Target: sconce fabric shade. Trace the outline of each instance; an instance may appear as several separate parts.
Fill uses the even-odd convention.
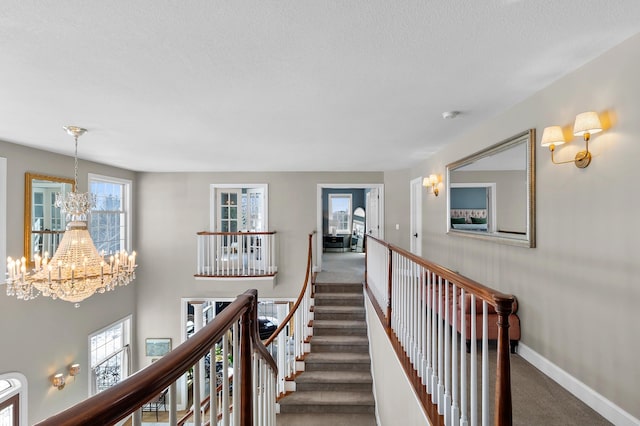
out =
[[[423,186],[428,187],[430,187],[438,184],[439,183],[439,179],[437,175],[436,174],[432,174],[428,177],[423,178]]]
[[[59,390],[63,389],[65,385],[65,378],[63,374],[61,373],[57,373],[59,374],[54,375],[52,379],[52,383],[54,387],[55,387]]]
[[[435,196],[438,196],[439,192],[438,187],[438,183],[440,182],[440,178],[435,174],[432,174],[428,177],[423,178],[423,182],[422,183],[425,188],[430,189]]]
[[[575,136],[582,136],[587,133],[594,134],[603,131],[602,126],[599,118],[596,112],[585,112],[577,115],[576,117],[573,131]]]
[[[546,147],[553,145],[560,145],[566,143],[564,136],[561,126],[549,126],[551,127],[546,127],[543,131],[541,142],[541,146]]]
[[[79,374],[80,370],[80,364],[74,364],[69,367],[69,373],[71,376],[75,376]]]

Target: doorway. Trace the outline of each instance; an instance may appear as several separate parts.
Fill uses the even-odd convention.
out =
[[[325,237],[332,239],[330,243],[332,257],[337,253],[351,253],[353,249],[351,243],[353,228],[354,210],[360,207],[364,209],[365,219],[364,233],[379,238],[384,238],[383,224],[384,220],[383,210],[384,202],[384,184],[317,184],[317,224],[316,257],[314,271],[322,271],[323,255],[325,248]],[[329,193],[342,194],[352,193],[351,205],[336,213],[335,222],[339,222],[342,214],[346,214],[348,209],[349,219],[348,217],[349,227],[338,232],[339,226],[330,227],[331,219],[329,215]],[[363,195],[363,201],[354,201],[357,197],[352,196],[357,192]],[[356,239],[356,252],[358,249],[358,244]],[[360,248],[364,251],[364,245]]]

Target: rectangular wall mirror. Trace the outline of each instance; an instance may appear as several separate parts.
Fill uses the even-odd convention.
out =
[[[535,129],[530,129],[457,161],[447,165],[447,233],[455,235],[490,240],[497,242],[527,247],[535,247]]]
[[[32,173],[25,173],[24,248],[24,256],[32,265],[36,252],[42,256],[46,251],[53,257],[66,227],[66,217],[55,204],[56,194],[60,193],[64,194],[74,190],[74,180],[70,178],[55,177]]]

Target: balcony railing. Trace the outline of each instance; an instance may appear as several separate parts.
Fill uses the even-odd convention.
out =
[[[488,425],[493,417],[494,425],[512,425],[509,337],[510,316],[515,299],[512,295],[503,294],[440,266],[427,261],[397,247],[372,237],[367,237],[366,288],[376,310],[427,414],[434,425]],[[490,407],[490,382],[495,385],[494,408]],[[489,349],[489,334],[498,342],[496,351]],[[495,375],[490,375],[489,359],[496,363]]]
[[[211,232],[203,231],[197,233],[197,263],[196,278],[222,278],[272,277],[277,274],[276,252],[276,232]]]

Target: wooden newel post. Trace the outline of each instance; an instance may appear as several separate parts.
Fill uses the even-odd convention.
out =
[[[252,357],[251,338],[252,328],[257,326],[257,294],[252,294],[251,308],[242,315],[241,322],[240,352],[241,400],[241,405],[240,422],[241,426],[251,426],[253,422],[253,399],[252,368]]]
[[[502,299],[497,301],[496,311],[498,316],[497,324],[498,328],[497,355],[497,371],[495,393],[495,411],[494,424],[497,426],[512,426],[512,402],[510,372],[510,352],[509,329],[509,316],[512,311],[513,301],[513,297],[510,298]]]

